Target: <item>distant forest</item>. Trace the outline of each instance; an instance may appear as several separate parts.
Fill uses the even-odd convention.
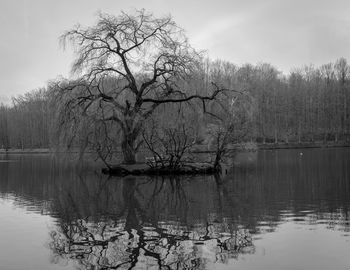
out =
[[[350,108],[350,67],[345,58],[340,58],[334,63],[325,64],[319,67],[309,66],[293,70],[289,75],[285,75],[269,64],[247,65],[240,66],[224,61],[215,61],[205,60],[194,78],[192,84],[198,88],[213,81],[222,82],[232,88],[237,89],[250,98],[245,100],[251,104],[249,124],[245,126],[247,135],[241,140],[263,143],[330,141],[348,141],[350,137]],[[30,91],[22,96],[13,97],[11,105],[0,104],[0,148],[51,148],[57,143],[56,114],[57,105],[53,99],[55,84],[48,83],[47,87]],[[166,107],[157,111],[156,116],[165,114]],[[199,136],[205,136],[200,130],[204,127],[197,126]],[[199,138],[198,142],[205,141],[205,138]]]

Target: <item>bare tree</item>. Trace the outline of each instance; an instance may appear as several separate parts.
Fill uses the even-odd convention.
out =
[[[149,131],[144,131],[142,135],[147,148],[152,154],[153,156],[152,160],[148,160],[148,165],[154,168],[159,168],[171,170],[175,170],[182,166],[184,161],[185,155],[190,153],[191,148],[195,143],[195,139],[194,130],[192,129],[184,123],[179,123],[174,125],[171,127],[162,127],[160,128],[153,124],[152,127]]]
[[[346,135],[347,137],[348,129],[348,111],[347,106],[348,108],[347,99],[348,99],[347,95],[347,89],[346,89],[350,71],[350,68],[345,58],[341,58],[336,61],[335,68],[336,73],[339,85],[339,89],[341,93],[338,95],[341,101],[339,104],[340,108],[342,104],[343,110],[341,114],[341,122],[342,130]],[[340,103],[342,102],[343,104]]]
[[[136,153],[144,121],[151,116],[160,104],[188,102],[194,100],[200,100],[204,102],[215,99],[219,93],[226,90],[218,86],[214,87],[212,93],[208,95],[201,94],[200,89],[190,90],[186,81],[201,60],[201,55],[191,47],[182,29],[178,27],[171,17],[157,18],[143,10],[139,10],[134,14],[123,13],[118,16],[100,14],[97,23],[91,27],[85,27],[77,26],[63,35],[61,39],[63,44],[70,42],[75,46],[76,57],[72,69],[73,74],[78,75],[76,80],[57,83],[56,88],[60,90],[60,110],[64,115],[60,118],[65,121],[69,121],[67,114],[76,114],[87,115],[96,121],[113,122],[121,129],[121,146],[124,162],[131,164],[136,162]]]
[[[8,127],[8,114],[9,108],[2,104],[0,104],[0,148],[7,150],[9,147],[9,141],[8,134],[9,136]]]
[[[234,156],[237,146],[247,138],[251,129],[250,126],[252,118],[252,106],[251,97],[244,93],[240,95],[233,96],[225,95],[225,99],[220,100],[214,104],[216,106],[220,106],[220,110],[217,109],[213,111],[220,111],[220,113],[213,114],[209,112],[206,112],[211,120],[209,123],[208,129],[211,134],[213,142],[215,154],[213,164],[215,171],[220,172],[221,170],[221,164],[224,158],[228,156]]]

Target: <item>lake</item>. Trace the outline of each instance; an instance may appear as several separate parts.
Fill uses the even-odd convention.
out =
[[[77,165],[66,157],[52,157],[48,155],[0,155],[0,269],[167,269],[309,269],[329,269],[344,270],[350,268],[350,148],[268,150],[238,155],[234,166],[229,166],[223,176],[169,177],[137,177],[111,178],[100,174],[98,166]]]

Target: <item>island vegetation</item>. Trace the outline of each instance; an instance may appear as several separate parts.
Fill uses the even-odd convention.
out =
[[[220,171],[222,160],[237,150],[243,143],[301,145],[309,143],[326,145],[331,142],[344,145],[350,143],[350,108],[350,67],[344,57],[319,67],[309,65],[292,71],[287,76],[268,63],[238,65],[222,60],[209,60],[204,52],[200,52],[192,47],[183,29],[169,16],[158,18],[142,9],[131,13],[122,13],[116,16],[102,13],[98,16],[96,23],[90,27],[76,26],[62,35],[60,40],[63,47],[71,45],[75,51],[71,78],[58,78],[49,82],[46,87],[30,91],[26,94],[13,98],[12,104],[0,105],[0,149],[54,149],[78,150],[82,154],[93,155],[105,164],[104,172],[113,174],[176,173],[210,173]],[[212,152],[211,159],[204,162],[193,156],[193,152]]]

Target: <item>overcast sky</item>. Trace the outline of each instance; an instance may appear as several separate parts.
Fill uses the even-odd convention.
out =
[[[223,59],[238,64],[268,62],[287,74],[291,68],[312,64],[319,65],[333,61],[340,57],[344,57],[350,60],[350,1],[346,0],[212,0],[175,0],[167,1],[161,0],[16,0],[0,0],[0,100],[5,101],[11,97],[45,85],[47,81],[60,75],[68,76],[72,59],[72,52],[59,47],[58,38],[63,32],[76,24],[91,25],[96,19],[97,11],[119,14],[121,10],[128,11],[144,8],[158,16],[171,14],[176,22],[185,29],[193,46],[199,49],[205,49],[210,57]]]

